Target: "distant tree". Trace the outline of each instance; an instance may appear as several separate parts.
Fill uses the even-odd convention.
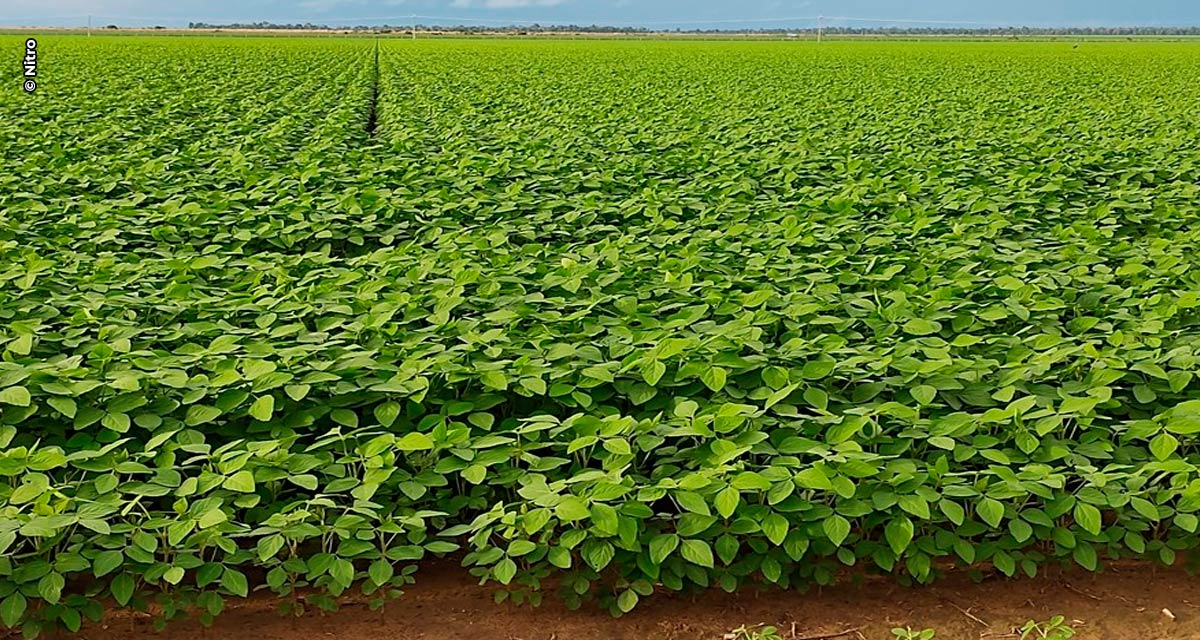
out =
[[[1087,27],[1045,28],[1022,26],[976,28],[950,27],[881,26],[867,27],[825,26],[823,32],[830,35],[941,35],[975,37],[985,36],[1014,38],[1026,36],[1200,36],[1200,26],[1186,27]],[[523,35],[558,32],[640,34],[654,32],[646,27],[565,24],[561,25],[544,25],[537,23],[529,25],[487,26],[473,25],[360,25],[337,27],[310,23],[298,24],[279,24],[259,21],[254,23],[208,24],[201,22],[188,22],[188,29],[330,30],[346,30],[359,32],[411,34],[413,29],[424,32],[438,32],[462,34],[496,34]],[[818,32],[816,27],[796,28],[725,29],[711,28],[686,30],[676,27],[656,31],[670,31],[676,33],[705,34],[814,35]],[[113,24],[105,28],[116,29]]]

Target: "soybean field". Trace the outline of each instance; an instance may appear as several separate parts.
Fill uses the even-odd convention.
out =
[[[825,585],[866,573],[915,586],[954,572],[1017,577],[1071,564],[1094,572],[1117,560],[1184,566],[1200,556],[1200,44],[1168,42],[729,42],[84,36],[39,36],[37,91],[25,93],[16,64],[25,36],[0,36],[13,61],[0,88],[0,626],[32,636],[79,628],[123,607],[151,613],[159,627],[188,616],[207,623],[253,591],[271,595],[288,616],[335,607],[352,595],[386,608],[438,557],[497,589],[496,600],[538,604],[545,597],[620,614],[670,592]]]

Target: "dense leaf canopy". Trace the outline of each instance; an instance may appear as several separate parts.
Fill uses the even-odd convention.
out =
[[[1168,563],[1197,546],[1200,412],[1200,223],[1200,47],[1176,43],[794,43],[427,41],[347,39],[56,38],[40,40],[38,93],[24,96],[15,72],[0,91],[0,623],[34,634],[57,624],[74,630],[109,603],[153,609],[163,622],[192,611],[207,621],[231,598],[262,587],[284,596],[290,611],[329,606],[352,585],[385,600],[410,581],[422,558],[456,552],[476,575],[508,586],[499,596],[537,601],[542,580],[557,573],[570,604],[590,597],[619,612],[657,591],[763,582],[786,586],[833,581],[848,565],[924,583],[954,565],[1015,575],[1060,560],[1094,568],[1106,558],[1141,557]]]

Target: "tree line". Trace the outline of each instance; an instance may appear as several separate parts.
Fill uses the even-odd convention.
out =
[[[333,26],[308,22],[302,23],[261,22],[216,24],[200,22],[189,22],[188,29],[287,30],[327,30],[388,33],[419,31],[434,31],[469,34],[476,33],[493,33],[520,34],[565,32],[588,33],[644,33],[725,34],[812,35],[818,32],[818,27],[790,28],[775,27],[765,28],[649,29],[645,27],[629,26],[563,24],[559,25],[482,26],[470,25],[377,25]],[[833,35],[942,35],[965,36],[1039,36],[1062,35],[1089,36],[1200,36],[1200,26],[1180,27],[1145,26],[1107,27],[1002,27],[980,28],[915,26],[862,27],[828,26],[820,29],[823,33]]]

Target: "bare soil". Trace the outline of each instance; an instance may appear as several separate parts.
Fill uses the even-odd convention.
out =
[[[493,586],[480,586],[462,569],[449,564],[423,568],[416,584],[382,613],[370,611],[363,603],[347,603],[337,613],[314,614],[298,619],[279,617],[272,599],[260,596],[231,606],[209,630],[191,621],[177,623],[155,637],[149,616],[120,613],[100,624],[86,628],[78,637],[94,640],[158,637],[164,640],[312,640],[719,640],[741,625],[774,624],[786,640],[837,637],[852,640],[890,640],[892,627],[935,628],[938,640],[961,640],[1018,638],[1012,631],[1027,620],[1063,615],[1078,632],[1077,640],[1155,640],[1200,639],[1200,579],[1180,570],[1138,565],[1113,565],[1100,574],[1052,571],[1035,579],[990,578],[976,585],[963,574],[951,575],[931,587],[905,588],[883,578],[806,591],[747,591],[731,594],[714,591],[691,597],[663,594],[644,601],[633,613],[617,619],[596,608],[568,612],[550,593],[539,608],[493,603]]]

